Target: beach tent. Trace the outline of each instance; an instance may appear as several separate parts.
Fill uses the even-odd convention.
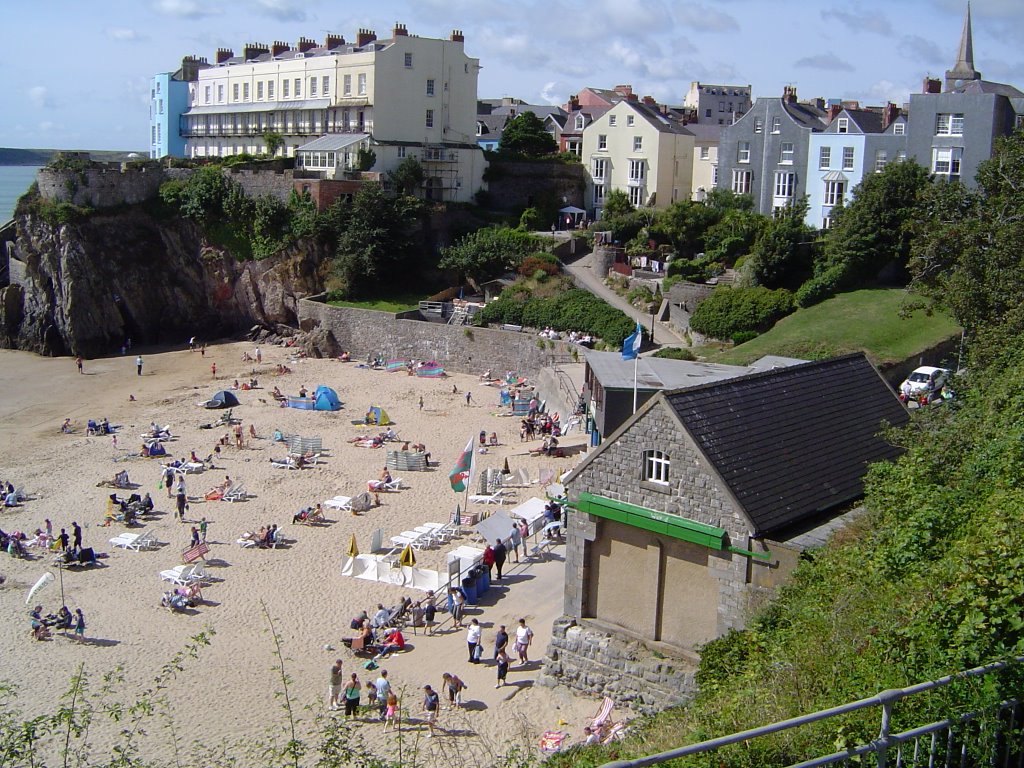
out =
[[[239,406],[240,404],[236,396],[231,391],[223,390],[217,393],[205,403],[205,407],[215,409]]]
[[[315,410],[337,411],[341,409],[342,405],[336,391],[329,387],[322,385],[316,389],[313,397]]]
[[[156,440],[152,440],[148,445],[148,454],[150,457],[161,456],[166,456],[167,454],[166,450],[162,443]]]
[[[375,424],[379,426],[384,426],[392,423],[387,413],[382,407],[374,406],[370,406],[367,412],[365,420],[367,424]]]

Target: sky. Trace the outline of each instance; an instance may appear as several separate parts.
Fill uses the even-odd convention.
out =
[[[367,3],[307,0],[0,0],[0,79],[5,97],[0,116],[0,146],[73,149],[148,150],[150,77],[177,69],[184,55],[201,55],[212,61],[219,46],[239,52],[246,42],[296,41],[301,35],[322,41],[329,31],[353,39],[358,28],[368,28],[387,39],[395,22],[405,23],[411,35],[446,38],[454,28],[464,30],[466,54],[480,59],[479,98],[514,96],[535,104],[560,104],[583,88],[631,84],[635,92],[671,104],[681,103],[691,81],[752,86],[754,96],[781,96],[784,85],[795,85],[801,100],[816,97],[854,99],[865,105],[907,101],[926,75],[941,76],[954,62],[965,12],[965,0],[700,0],[379,0]],[[1024,0],[973,0],[975,66],[988,79],[1024,87]]]

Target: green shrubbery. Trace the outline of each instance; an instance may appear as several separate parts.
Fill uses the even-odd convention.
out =
[[[665,347],[655,352],[653,356],[658,358],[662,358],[678,360],[691,361],[697,360],[695,354],[690,350],[685,348],[669,347]]]
[[[753,332],[755,335],[771,327],[775,322],[793,311],[795,307],[792,293],[783,289],[771,290],[763,287],[745,288],[720,287],[701,303],[691,318],[690,325],[697,332],[716,339],[731,339],[738,334]]]

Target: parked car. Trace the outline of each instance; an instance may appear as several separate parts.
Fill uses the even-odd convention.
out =
[[[951,372],[947,369],[929,366],[923,366],[915,369],[900,386],[900,392],[901,400],[920,400],[927,395],[927,402],[938,397],[941,390],[951,376]]]

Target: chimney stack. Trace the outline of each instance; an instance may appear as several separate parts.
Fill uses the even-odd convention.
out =
[[[566,112],[572,112],[580,110],[580,105],[578,95],[573,95],[569,97],[568,102],[566,106]]]
[[[187,56],[183,58],[181,68],[183,81],[193,82],[198,80],[198,72],[209,67],[208,61],[205,57]]]
[[[642,103],[649,106],[657,106],[657,101],[652,97],[654,96],[646,95],[642,98]]]
[[[464,35],[462,30],[456,29],[451,32],[450,39],[453,42],[457,42],[464,43],[465,39]]]
[[[942,81],[937,78],[926,77],[923,84],[922,93],[927,94],[937,94],[941,93]]]
[[[377,37],[374,31],[362,28],[358,30],[356,46],[360,48],[376,40]]]
[[[783,98],[784,103],[793,104],[797,102],[797,89],[793,86],[788,85],[784,87]]]
[[[883,116],[882,129],[884,130],[900,115],[900,108],[894,103],[888,102],[883,109]]]
[[[843,108],[841,104],[833,104],[828,107],[827,117],[830,124],[839,114]]]
[[[269,49],[265,44],[259,43],[247,43],[243,49],[243,61],[250,61],[263,54],[269,53]]]
[[[310,50],[317,47],[316,41],[305,37],[300,37],[297,46],[298,52],[305,53]]]
[[[402,24],[396,22],[393,28],[393,38],[396,38],[400,36],[408,36],[406,25]]]
[[[229,60],[235,56],[231,49],[219,48],[217,50],[215,60],[218,65],[226,63]]]
[[[290,50],[290,45],[281,41],[275,41],[271,47],[271,56],[275,58]]]
[[[345,45],[345,40],[343,36],[334,34],[328,34],[325,39],[324,47],[330,50]]]
[[[616,85],[613,90],[628,101],[636,101],[637,97],[633,92],[631,85],[627,84],[622,85]]]

